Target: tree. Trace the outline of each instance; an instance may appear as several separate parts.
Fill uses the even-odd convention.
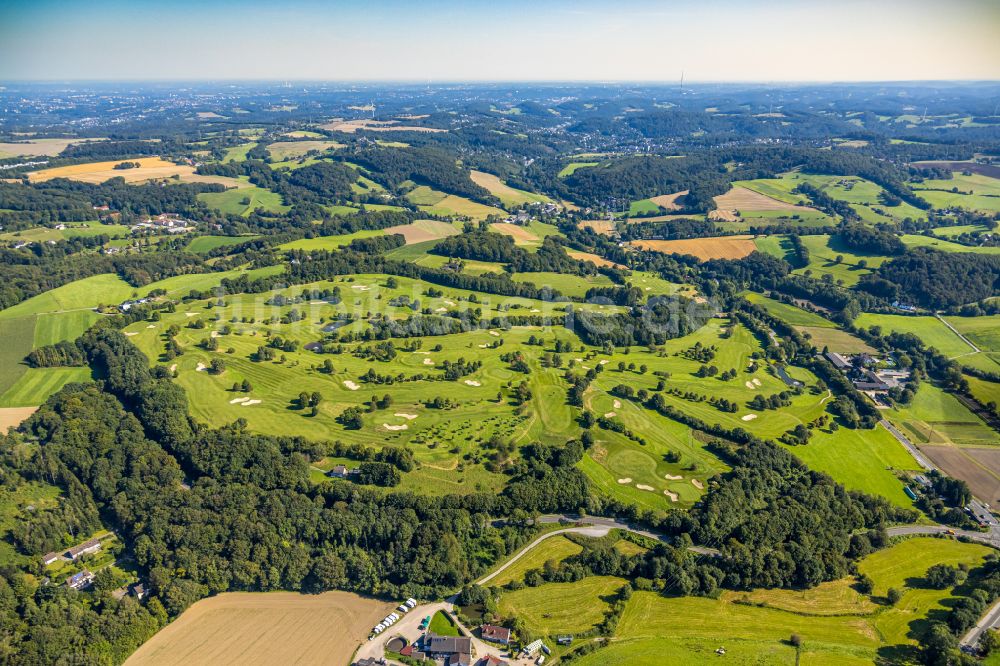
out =
[[[946,624],[938,621],[933,621],[924,636],[920,657],[922,663],[928,666],[948,666],[952,663],[951,656],[957,645],[957,640]]]
[[[889,604],[895,606],[900,600],[903,594],[896,588],[892,587],[887,590],[886,598]]]

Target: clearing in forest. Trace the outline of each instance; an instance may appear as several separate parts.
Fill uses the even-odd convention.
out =
[[[391,227],[385,230],[386,235],[399,234],[404,236],[407,245],[441,239],[449,236],[458,234],[459,230],[449,223],[432,220],[418,220],[410,224]]]

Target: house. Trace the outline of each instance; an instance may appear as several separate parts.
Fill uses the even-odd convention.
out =
[[[354,662],[354,666],[384,666],[387,662],[383,659],[376,659],[372,657],[367,657]]]
[[[133,596],[140,601],[147,596],[147,591],[142,583],[134,583],[129,588],[129,593]]]
[[[80,590],[89,586],[92,582],[94,578],[94,574],[85,568],[84,570],[80,572],[67,577],[66,581],[66,585],[72,589]]]
[[[509,666],[509,662],[503,660],[495,656],[491,655],[487,655],[477,662],[477,666]]]
[[[43,564],[48,565],[62,558],[62,554],[55,552],[51,552],[43,555]]]
[[[73,547],[66,551],[66,555],[72,560],[76,560],[83,555],[95,553],[101,549],[102,545],[100,539],[90,539],[90,540]]]
[[[488,624],[484,624],[481,628],[481,639],[503,645],[509,645],[511,634],[511,630],[505,627]]]
[[[431,659],[443,660],[445,666],[472,666],[471,656],[472,648],[471,638],[462,636],[457,637],[449,636],[441,636],[428,631],[424,638],[424,651]]]
[[[327,474],[327,476],[335,478],[346,478],[350,476],[356,475],[360,472],[357,468],[353,469],[348,468],[344,465],[340,464],[333,467]]]

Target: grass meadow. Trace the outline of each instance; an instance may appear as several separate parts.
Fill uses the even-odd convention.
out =
[[[890,331],[900,333],[911,333],[918,336],[928,347],[934,347],[941,353],[952,358],[971,353],[973,349],[936,317],[928,316],[917,316],[862,313],[854,322],[856,326],[868,329],[875,325],[881,328],[884,334]]]

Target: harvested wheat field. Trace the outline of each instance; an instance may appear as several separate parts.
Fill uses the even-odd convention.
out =
[[[650,201],[666,210],[678,210],[682,207],[676,201],[689,193],[688,189],[675,193],[650,197]]]
[[[301,157],[314,150],[321,152],[328,150],[333,150],[345,147],[345,144],[333,141],[317,140],[306,140],[302,141],[284,141],[271,143],[267,147],[268,152],[275,161],[283,161]]]
[[[962,448],[947,446],[921,446],[920,448],[930,459],[950,476],[965,481],[974,495],[987,503],[994,504],[1000,501],[1000,448]]]
[[[582,261],[588,261],[593,263],[599,267],[605,267],[626,268],[618,264],[610,261],[598,255],[592,253],[577,251],[568,251],[567,254],[573,258]]]
[[[35,406],[33,407],[24,407],[0,408],[0,434],[6,433],[8,429],[19,425],[36,411],[39,407]]]
[[[441,239],[459,233],[458,229],[449,223],[432,220],[418,220],[410,224],[391,227],[385,230],[386,235],[397,234],[403,235],[407,245],[428,241]]]
[[[738,220],[738,216],[735,211],[717,209],[709,212],[708,219],[712,221],[737,222]]]
[[[102,138],[85,139],[75,138],[43,138],[41,139],[33,139],[22,142],[0,142],[0,158],[22,156],[30,157],[47,156],[56,156],[69,146],[89,142],[107,140]]]
[[[392,609],[392,604],[360,597],[351,593],[335,591],[316,595],[283,592],[261,593],[225,593],[196,603],[141,647],[126,662],[129,666],[206,665],[238,664],[249,666],[271,664],[348,664],[357,646],[365,640],[373,626]]]
[[[215,175],[205,175],[192,173],[190,174],[180,174],[180,180],[185,183],[195,183],[218,184],[222,185],[228,189],[232,188],[241,189],[254,187],[248,180],[241,180],[232,177]]]
[[[513,224],[500,222],[491,224],[489,230],[510,236],[514,238],[516,244],[534,244],[540,241],[539,237],[527,228]]]
[[[616,231],[616,226],[613,221],[605,220],[585,220],[578,223],[579,228],[588,228],[592,230],[596,233],[608,236],[612,236]]]
[[[702,260],[715,259],[738,259],[746,256],[757,250],[752,236],[747,235],[735,236],[700,238],[677,240],[645,240],[631,241],[630,245],[644,249],[670,254],[686,254],[695,256]]]
[[[744,187],[734,187],[725,194],[714,197],[718,210],[756,211],[788,211],[801,213],[806,212],[817,212],[812,207],[801,206],[781,201]]]
[[[41,182],[56,178],[65,178],[95,184],[100,184],[111,178],[121,177],[131,184],[158,178],[168,178],[176,175],[184,177],[194,175],[194,167],[175,164],[157,157],[147,157],[134,159],[97,162],[52,168],[29,173],[28,176],[31,182]],[[114,169],[115,165],[126,161],[139,163],[141,167],[125,169]]]
[[[383,120],[365,119],[351,120],[347,121],[338,119],[326,124],[319,126],[323,129],[348,133],[354,133],[360,130],[371,131],[402,131],[425,132],[447,132],[445,129],[403,125],[399,125],[397,120]]]

